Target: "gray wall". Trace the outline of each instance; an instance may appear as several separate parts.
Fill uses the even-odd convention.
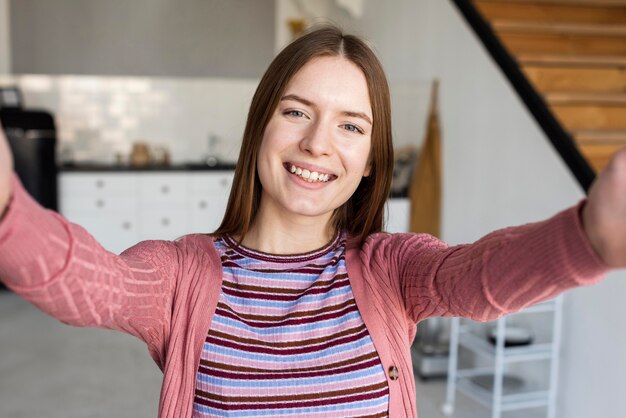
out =
[[[0,0],[0,74],[6,74],[10,72],[10,62],[9,19],[9,15],[8,0]]]
[[[186,0],[182,1],[160,0],[10,0],[11,72],[18,74],[77,74],[215,77],[237,77],[256,78],[260,76],[274,55],[274,0]]]

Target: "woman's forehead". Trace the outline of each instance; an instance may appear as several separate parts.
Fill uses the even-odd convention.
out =
[[[312,59],[296,72],[287,85],[282,97],[293,95],[303,98],[317,106],[327,106],[340,107],[344,110],[365,113],[371,117],[372,113],[367,80],[361,69],[348,59],[340,56],[324,56]]]

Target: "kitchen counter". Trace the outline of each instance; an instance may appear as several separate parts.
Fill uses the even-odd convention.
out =
[[[136,166],[111,164],[97,163],[91,163],[81,162],[77,163],[64,164],[58,167],[60,172],[123,172],[166,171],[231,171],[235,169],[235,163],[219,163],[214,166],[210,166],[203,163],[185,163],[166,165],[150,165],[142,167]]]

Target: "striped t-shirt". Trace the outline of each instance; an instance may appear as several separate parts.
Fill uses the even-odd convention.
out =
[[[370,336],[357,308],[348,278],[345,260],[345,234],[338,234],[329,245],[310,253],[294,255],[271,255],[239,246],[229,237],[215,238],[215,245],[221,256],[223,271],[223,282],[216,312],[203,347],[196,382],[193,417],[273,417],[277,416],[320,417],[386,417],[388,413],[389,392],[383,368]]]

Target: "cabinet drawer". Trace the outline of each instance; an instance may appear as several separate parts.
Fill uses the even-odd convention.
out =
[[[135,244],[139,241],[137,227],[135,220],[135,215],[129,216],[125,216],[122,214],[109,214],[106,216],[93,216],[81,214],[66,216],[69,220],[83,227],[106,249],[117,254],[129,247]]]
[[[138,194],[142,202],[168,202],[185,203],[188,192],[188,179],[187,174],[183,173],[155,174],[147,174],[138,175]]]
[[[210,197],[197,195],[192,197],[190,207],[190,218],[191,222],[190,229],[195,233],[209,233],[214,231],[221,223],[227,204],[227,196],[216,196]]]
[[[186,205],[166,205],[149,209],[143,208],[141,212],[141,216],[139,220],[139,232],[141,240],[152,239],[161,239],[172,240],[177,238],[190,232],[188,225],[187,209]]]
[[[136,195],[136,175],[123,173],[61,173],[59,183],[59,190],[62,198],[66,197],[81,196],[87,195],[90,196],[100,196],[104,195],[109,196],[115,195],[132,196]]]
[[[190,174],[191,179],[190,183],[191,191],[194,194],[200,193],[203,194],[217,192],[228,197],[234,176],[234,172],[229,171],[227,172],[195,173]]]
[[[132,197],[98,197],[89,196],[85,197],[66,197],[60,201],[60,213],[67,217],[76,215],[101,216],[106,217],[110,214],[122,213],[134,218],[136,216],[137,204],[136,200]]]

